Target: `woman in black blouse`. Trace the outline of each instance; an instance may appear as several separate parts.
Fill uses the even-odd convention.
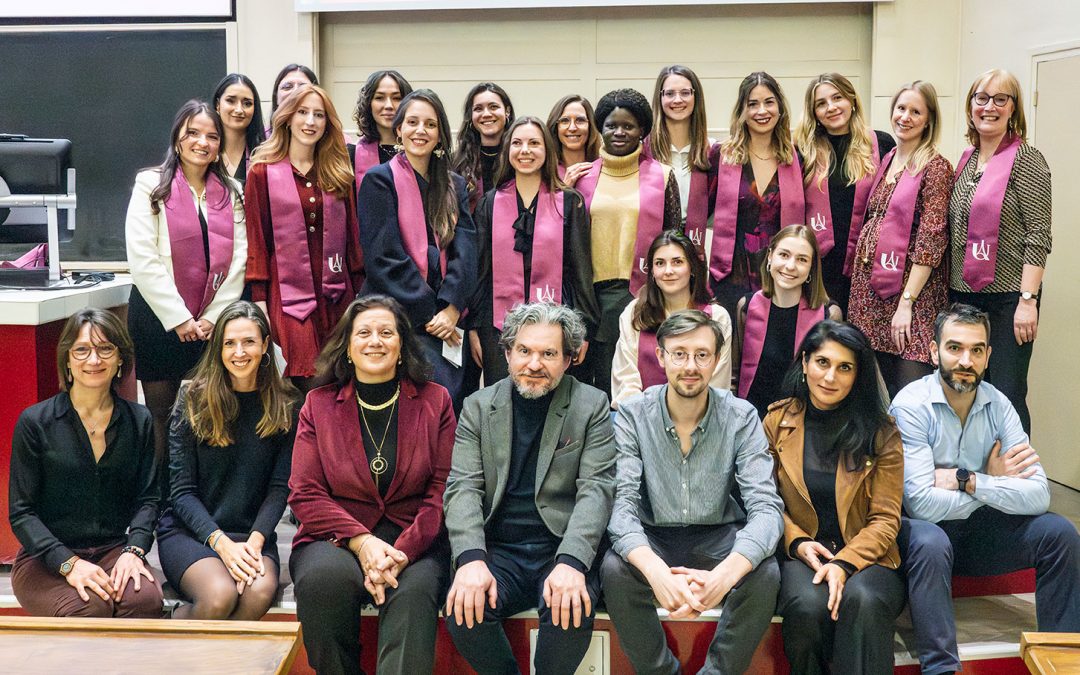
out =
[[[514,118],[513,106],[507,92],[496,83],[484,82],[474,86],[467,94],[463,113],[463,121],[458,133],[458,144],[453,169],[465,179],[469,194],[470,211],[474,210],[482,196],[495,186],[496,163],[503,149],[506,129]]]
[[[154,523],[158,517],[159,499],[151,414],[145,407],[118,397],[112,389],[134,362],[132,343],[122,322],[108,310],[84,309],[71,316],[62,330],[56,352],[61,393],[23,410],[13,434],[9,492],[11,527],[21,546],[11,571],[12,588],[22,607],[33,616],[59,616],[160,618],[163,594],[146,564],[145,555],[152,545]]]
[[[243,185],[246,180],[248,162],[251,152],[266,139],[266,131],[261,109],[259,94],[253,82],[245,75],[232,72],[219,82],[212,96],[212,105],[222,120],[224,131],[220,154],[225,172]]]
[[[494,186],[485,195],[475,213],[479,251],[479,284],[470,313],[470,349],[475,363],[483,368],[486,384],[492,384],[508,375],[505,353],[498,343],[504,315],[516,304],[538,301],[556,302],[575,308],[585,320],[590,332],[594,331],[599,313],[593,291],[591,259],[580,252],[588,251],[590,244],[589,220],[584,201],[578,193],[563,186],[559,183],[554,142],[542,121],[535,117],[525,116],[517,118],[507,131],[508,138]],[[578,364],[586,357],[587,342],[574,361]]]
[[[176,609],[173,618],[258,620],[266,613],[277,591],[280,565],[274,528],[284,511],[288,490],[297,391],[281,377],[270,351],[272,337],[265,313],[251,302],[236,301],[224,309],[208,349],[193,372],[191,382],[182,389],[172,415],[169,438],[170,460],[171,508],[164,513],[158,528],[161,565],[169,582],[193,603]]]

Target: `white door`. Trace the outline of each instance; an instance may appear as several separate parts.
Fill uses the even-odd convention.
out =
[[[1053,60],[1042,60],[1037,63],[1034,138],[1028,139],[1044,153],[1051,170],[1053,199],[1053,249],[1047,264],[1039,328],[1029,378],[1029,405],[1032,416],[1032,442],[1050,479],[1080,490],[1080,456],[1076,441],[1077,417],[1080,412],[1080,362],[1076,357],[1080,336],[1080,261],[1076,255],[1080,248],[1080,149],[1076,112],[1080,109],[1080,51],[1072,50]]]

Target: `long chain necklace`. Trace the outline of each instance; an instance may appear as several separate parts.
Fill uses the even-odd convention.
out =
[[[376,480],[376,486],[379,487],[380,476],[388,470],[388,463],[381,453],[385,444],[389,429],[393,420],[394,407],[399,397],[400,389],[400,384],[392,397],[386,402],[377,406],[373,406],[363,401],[357,391],[356,398],[360,407],[361,417],[366,430],[374,445],[375,439],[366,417],[365,410],[376,411],[391,407],[386,426],[381,439],[376,445],[376,456],[370,460],[369,467]]]

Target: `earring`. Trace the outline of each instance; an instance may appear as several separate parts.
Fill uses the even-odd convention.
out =
[[[804,283],[805,285],[809,285],[811,282],[812,278],[812,274],[808,274],[807,277],[806,281]]]
[[[118,368],[115,377],[118,380],[122,378],[122,367],[123,363],[121,360],[118,364]]]
[[[433,153],[437,158],[441,158],[445,156],[445,151],[440,144],[434,149]]]
[[[269,354],[264,352],[260,365],[262,367],[268,367],[270,362],[269,355]]]
[[[771,261],[767,260],[766,263],[766,271],[767,273],[771,272]]]
[[[393,147],[396,153],[402,152],[404,148],[403,145],[402,140],[400,136],[398,136],[395,143]]]
[[[66,370],[66,381],[70,383],[71,382],[73,382],[73,376],[69,366]]]
[[[352,358],[351,360],[351,355],[347,354],[346,356],[346,360],[348,364],[352,365],[353,363]]]

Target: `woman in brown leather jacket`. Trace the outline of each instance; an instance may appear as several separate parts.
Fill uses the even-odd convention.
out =
[[[905,602],[896,538],[899,529],[903,479],[903,453],[900,435],[887,412],[887,403],[873,351],[866,337],[852,325],[826,320],[817,324],[805,337],[786,380],[791,397],[773,404],[763,422],[774,460],[778,490],[785,503],[785,530],[778,612],[783,618],[784,649],[794,673],[893,673],[893,625]]]

